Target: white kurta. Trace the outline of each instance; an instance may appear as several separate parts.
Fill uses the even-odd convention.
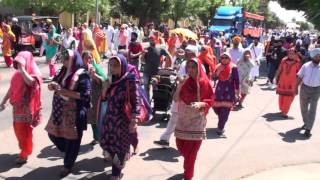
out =
[[[237,48],[232,48],[228,50],[229,53],[231,57],[232,62],[235,64],[237,64],[237,63],[240,59],[242,56],[244,49],[239,47]]]
[[[259,42],[257,46],[256,46],[253,44],[250,45],[249,48],[251,52],[252,59],[255,63],[254,62],[254,66],[251,70],[251,76],[252,78],[257,77],[259,77],[260,74],[259,73],[260,60],[261,60],[263,53],[263,49],[264,49],[262,44],[260,43]]]

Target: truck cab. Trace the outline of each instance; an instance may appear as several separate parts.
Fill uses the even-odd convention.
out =
[[[212,33],[223,32],[224,32],[225,36],[229,37],[233,35],[240,35],[254,37],[259,37],[262,35],[263,31],[262,25],[264,20],[264,16],[244,11],[243,7],[235,6],[222,6],[217,9],[217,10],[215,15],[211,21],[211,25],[209,29]]]
[[[243,8],[238,6],[233,7],[231,6],[221,6],[216,10],[216,14],[215,15],[211,21],[209,30],[212,32],[223,32],[226,34],[239,34],[243,29]]]

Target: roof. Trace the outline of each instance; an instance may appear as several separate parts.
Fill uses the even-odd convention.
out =
[[[239,6],[220,6],[217,10],[217,11],[216,15],[225,16],[229,16],[239,14],[243,13],[242,12],[242,10],[243,8]]]

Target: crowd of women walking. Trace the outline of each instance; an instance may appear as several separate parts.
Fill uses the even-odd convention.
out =
[[[79,37],[79,42],[70,37],[75,33],[70,28],[67,32],[64,47],[60,49],[62,65],[60,71],[55,71],[54,59],[61,44],[56,34],[54,25],[49,24],[47,39],[44,46],[52,80],[47,87],[53,93],[52,106],[52,112],[45,128],[51,141],[64,155],[63,167],[60,173],[60,177],[64,177],[71,173],[79,152],[83,133],[90,122],[93,132],[93,145],[99,143],[107,160],[112,162],[112,179],[120,179],[121,172],[127,160],[138,151],[138,141],[137,124],[151,119],[149,88],[152,76],[158,74],[158,68],[174,68],[178,75],[177,81],[178,85],[173,96],[172,115],[166,130],[159,140],[154,143],[163,147],[169,145],[169,138],[174,132],[177,148],[184,159],[184,179],[189,180],[193,179],[195,161],[202,142],[205,138],[206,118],[212,108],[218,118],[217,135],[221,137],[225,136],[226,123],[232,110],[239,110],[244,107],[244,101],[254,81],[259,76],[259,72],[253,71],[255,67],[259,68],[262,50],[257,38],[244,49],[242,44],[243,38],[236,36],[232,39],[233,48],[225,49],[223,38],[204,34],[196,39],[181,33],[174,32],[168,37],[162,36],[161,32],[151,28],[147,40],[151,46],[144,48],[137,40],[140,35],[136,32],[131,32],[130,41],[126,43],[129,31],[127,25],[122,25],[120,30],[118,52],[109,54],[107,69],[100,67],[101,57],[108,45],[98,40],[94,41],[94,36],[99,36],[99,26],[95,26],[95,30],[91,31],[87,24],[83,24]],[[10,86],[0,105],[1,110],[5,109],[8,100],[13,107],[14,129],[21,152],[15,163],[24,164],[33,150],[32,131],[41,121],[41,93],[42,75],[31,53],[27,51],[22,51],[17,53],[12,62],[15,70]],[[315,117],[315,111],[320,93],[320,48],[310,50],[311,61],[307,62],[301,67],[301,58],[293,42],[282,52],[286,53],[280,60],[278,55],[273,61],[279,61],[279,66],[274,76],[277,84],[276,92],[279,96],[279,110],[282,117],[287,118],[290,106],[298,92],[298,88],[301,83],[300,100],[305,132],[305,137],[310,137]],[[278,52],[277,44],[274,52],[268,47],[272,54]],[[143,67],[143,78],[140,77],[140,71]],[[6,32],[11,30],[5,26]],[[129,151],[132,144],[133,152]]]

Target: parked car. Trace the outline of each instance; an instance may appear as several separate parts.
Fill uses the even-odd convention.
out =
[[[34,53],[38,53],[40,49],[42,43],[42,39],[40,35],[36,35],[32,32],[38,31],[47,32],[48,27],[47,26],[46,19],[51,19],[53,24],[55,25],[59,33],[61,30],[59,22],[59,17],[49,16],[18,16],[14,18],[18,18],[18,24],[21,28],[22,35],[21,36],[18,40],[19,51],[20,50],[28,50]]]

